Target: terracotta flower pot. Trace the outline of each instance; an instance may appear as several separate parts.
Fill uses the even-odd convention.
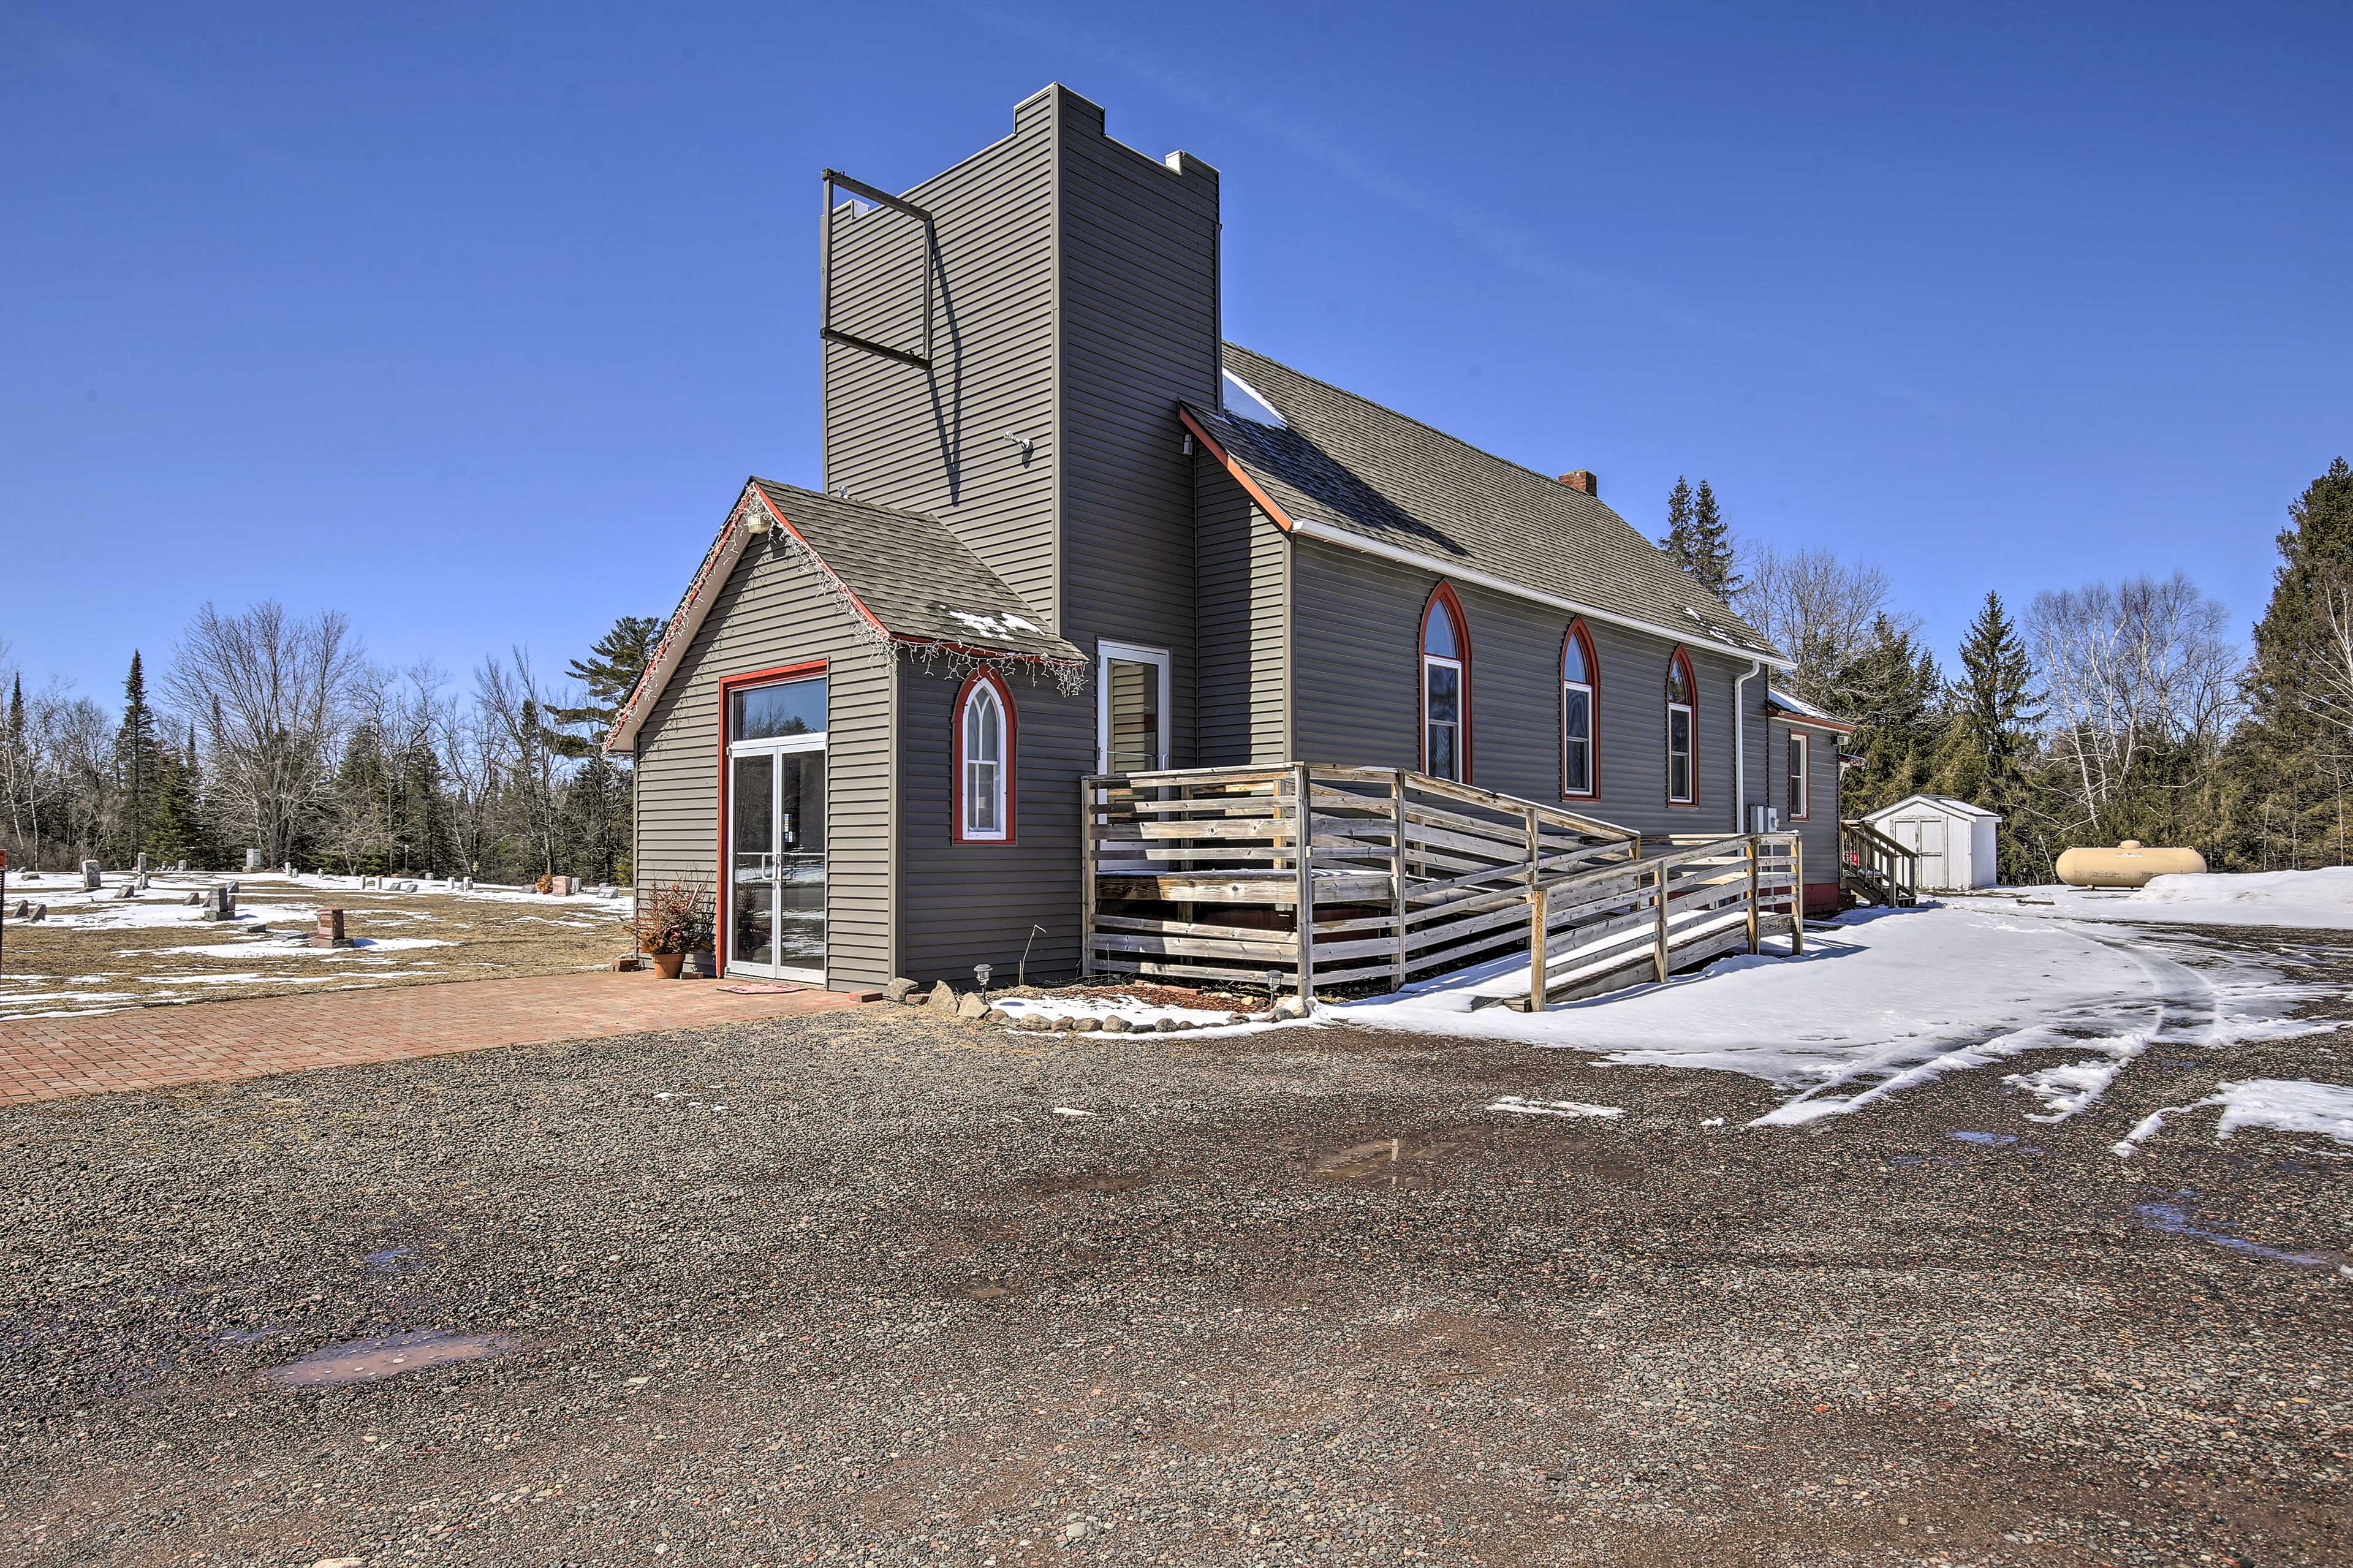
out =
[[[655,968],[662,978],[671,980],[680,978],[686,954],[675,952],[661,952],[651,955]]]

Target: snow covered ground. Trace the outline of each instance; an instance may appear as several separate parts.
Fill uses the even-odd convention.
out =
[[[1969,903],[2004,902],[2022,913],[2078,920],[2160,921],[2177,923],[2316,930],[2353,930],[2353,866],[2306,870],[2256,873],[2211,873],[2158,877],[2139,889],[2088,889],[2056,885],[2010,889],[1952,900]]]
[[[2152,1047],[2187,1052],[2330,1028],[2333,1022],[2287,1016],[2323,988],[2294,983],[2258,963],[2181,946],[2180,940],[2019,914],[2005,905],[1973,900],[1906,911],[1860,911],[1809,931],[1803,957],[1779,956],[1786,944],[1770,942],[1767,955],[1728,958],[1698,973],[1530,1016],[1482,1001],[1525,994],[1525,964],[1499,963],[1425,983],[1395,995],[1318,1009],[1321,1019],[1591,1052],[1620,1065],[1728,1069],[1774,1083],[1788,1098],[1757,1124],[1792,1125],[1853,1111],[1955,1070],[2000,1065],[2031,1052],[2065,1052],[2069,1059],[2017,1072],[2007,1080],[2031,1099],[2033,1120],[2060,1121],[2095,1103],[2116,1077]]]

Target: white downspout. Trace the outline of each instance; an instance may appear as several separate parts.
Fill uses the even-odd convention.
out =
[[[1745,693],[1747,684],[1764,670],[1764,660],[1753,659],[1749,671],[1736,683],[1736,818],[1732,830],[1736,835],[1746,833],[1747,801],[1746,784],[1746,750],[1745,736],[1746,707]]]

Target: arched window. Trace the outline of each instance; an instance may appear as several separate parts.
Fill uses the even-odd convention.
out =
[[[959,693],[955,709],[954,749],[956,798],[955,840],[965,843],[1011,843],[1014,831],[1012,780],[1014,762],[1015,720],[1009,692],[993,670],[975,670]]]
[[[1597,744],[1597,664],[1590,637],[1583,620],[1572,621],[1565,637],[1561,661],[1562,793],[1565,797],[1591,799],[1598,795]]]
[[[1421,642],[1422,772],[1455,782],[1467,782],[1469,772],[1468,726],[1470,645],[1460,603],[1451,587],[1441,582],[1432,593],[1424,609]]]
[[[1695,685],[1688,656],[1678,647],[1671,656],[1665,687],[1668,801],[1676,805],[1696,805],[1695,756]]]

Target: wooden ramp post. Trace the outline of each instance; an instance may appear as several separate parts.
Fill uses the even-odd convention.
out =
[[[1750,836],[1744,844],[1746,875],[1746,931],[1748,951],[1753,955],[1760,952],[1759,907],[1759,847],[1757,839]]]
[[[1546,948],[1548,929],[1548,892],[1538,886],[1529,893],[1530,917],[1530,960],[1529,1012],[1544,1012],[1547,1005]]]
[[[1662,984],[1667,982],[1670,973],[1668,881],[1670,868],[1662,863],[1654,873],[1656,910],[1654,963],[1657,983]]]
[[[1791,897],[1792,957],[1802,955],[1804,943],[1804,895],[1802,837],[1798,837],[1791,839],[1791,873],[1793,881]]]
[[[1303,1005],[1312,1005],[1314,998],[1314,905],[1312,784],[1309,765],[1302,762],[1292,768],[1294,810],[1297,911],[1296,921],[1299,995]]]

